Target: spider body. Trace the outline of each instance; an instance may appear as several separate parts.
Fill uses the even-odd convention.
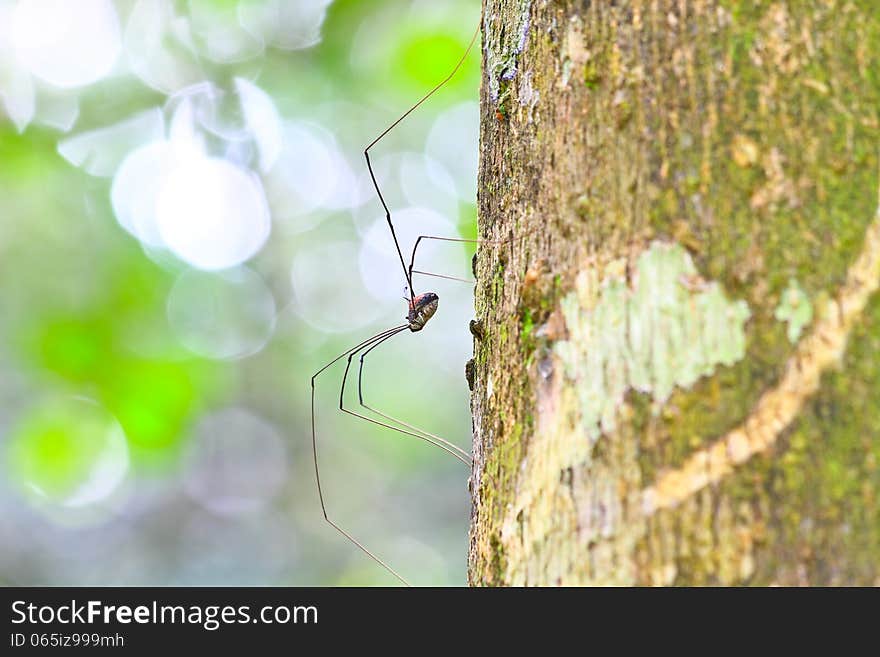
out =
[[[409,329],[413,332],[420,331],[435,313],[438,307],[439,299],[438,295],[433,292],[427,292],[416,296],[409,303],[409,311],[406,318],[409,323]]]

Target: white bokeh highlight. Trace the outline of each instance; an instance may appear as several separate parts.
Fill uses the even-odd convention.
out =
[[[307,323],[320,331],[336,333],[353,331],[372,322],[382,315],[383,310],[363,287],[358,267],[359,244],[352,241],[326,241],[315,244],[304,244],[294,255],[291,267],[291,281],[296,301],[295,307]]]
[[[165,94],[172,94],[207,77],[202,67],[206,59],[223,65],[255,60],[269,47],[284,49],[300,49],[313,46],[320,41],[320,32],[330,0],[251,0],[234,3],[219,3],[208,0],[191,0],[185,3],[175,3],[170,0],[137,0],[129,14],[122,42],[130,69],[147,85]]]
[[[272,294],[261,275],[245,267],[217,273],[211,273],[189,270],[181,274],[175,282],[168,296],[167,307],[168,321],[177,339],[194,354],[213,359],[235,359],[251,355],[263,348],[273,334],[276,322],[276,305]]]
[[[441,164],[452,176],[455,182],[455,189],[461,201],[472,204],[476,204],[477,186],[478,150],[475,146],[479,141],[479,105],[475,102],[463,102],[442,113],[435,121],[428,136],[426,144],[426,154]],[[445,187],[447,182],[444,174],[434,182]]]
[[[398,164],[400,187],[406,202],[411,206],[429,208],[445,217],[452,223],[457,223],[459,212],[459,202],[456,192],[456,182],[445,167],[438,161],[419,153],[404,153],[399,156]]]
[[[187,4],[190,31],[194,43],[202,55],[219,63],[232,63],[247,60],[262,54],[264,50],[264,39],[259,35],[254,35],[243,29],[238,18],[238,3],[223,3],[212,0],[189,0]],[[255,3],[251,0],[242,4],[261,4],[263,0]]]
[[[326,10],[333,0],[262,0],[258,2],[241,2],[238,6],[239,19],[243,28],[273,47],[291,50],[307,48],[317,44],[320,40],[320,30],[326,15]]]
[[[85,437],[87,444],[82,447],[90,456],[88,467],[77,473],[79,477],[77,484],[59,500],[56,494],[44,491],[36,481],[26,481],[25,485],[38,501],[45,505],[45,510],[53,515],[64,509],[84,513],[68,519],[72,522],[94,520],[102,517],[101,508],[111,503],[129,474],[130,460],[128,443],[123,429],[115,417],[102,406],[90,399],[70,396],[58,401],[57,413],[70,413],[89,428],[89,432]]]
[[[129,153],[116,171],[111,188],[111,201],[115,216],[120,225],[147,247],[162,248],[164,244],[159,232],[156,220],[156,200],[174,160],[174,153],[170,143],[163,140],[148,144]]]
[[[31,122],[37,122],[64,132],[69,131],[79,115],[79,103],[75,90],[58,88],[36,79],[16,50],[15,27],[14,17],[19,5],[12,2],[0,2],[0,100],[6,114],[19,132],[23,132]]]
[[[50,84],[63,89],[85,86],[105,77],[113,68],[121,50],[121,41],[119,21],[114,4],[109,0],[19,0],[12,15],[12,41],[18,61],[33,75]]]
[[[177,16],[169,0],[138,0],[130,12],[124,34],[123,45],[129,69],[146,85],[162,93],[170,94],[199,81],[204,77],[194,51],[194,45],[189,34],[188,21]]]
[[[359,256],[360,274],[369,293],[374,299],[389,302],[402,297],[405,278],[385,217],[375,220],[365,235]],[[431,209],[419,207],[409,207],[394,212],[392,218],[405,263],[409,267],[412,250],[418,237],[424,235],[455,238],[459,236],[455,226],[449,219]],[[470,275],[463,267],[462,245],[452,242],[439,244],[434,240],[423,240],[419,245],[414,269],[464,278]],[[425,284],[417,285],[417,291],[424,291]]]
[[[275,218],[286,223],[291,230],[299,232],[313,228],[323,218],[319,210],[336,210],[350,208],[356,201],[356,177],[331,134],[320,126],[305,122],[290,121],[284,124],[282,141],[283,147],[277,162],[265,178],[267,194]]]
[[[72,164],[95,176],[110,177],[114,175],[127,155],[142,145],[164,139],[164,120],[161,110],[154,108],[135,115],[116,124],[78,134],[58,143],[58,153]]]
[[[263,172],[267,172],[274,166],[280,155],[282,148],[282,124],[280,114],[270,96],[258,86],[243,78],[235,78],[234,85],[243,117],[243,123],[249,135],[255,142],[259,156],[258,167]]]
[[[15,50],[13,38],[13,20],[15,5],[8,3],[0,3],[0,96],[6,113],[20,133],[30,123],[34,116],[36,109],[36,98],[34,84],[31,74],[19,63]]]
[[[108,426],[103,449],[93,463],[88,476],[64,502],[64,506],[68,508],[79,508],[103,502],[116,492],[124,481],[129,471],[130,463],[128,444],[121,426],[115,420]]]
[[[183,152],[175,160],[174,165],[163,180],[156,198],[155,213],[158,230],[164,244],[180,259],[199,269],[216,270],[233,267],[246,261],[260,250],[268,238],[271,227],[271,220],[260,181],[253,173],[242,169],[225,160]]]
[[[271,168],[281,153],[281,121],[273,102],[263,90],[244,80],[236,79],[231,93],[206,82],[185,88],[168,100],[165,113],[155,109],[113,126],[77,136],[62,143],[60,151],[71,161],[97,176],[109,172],[125,145],[150,140],[129,152],[116,170],[111,189],[111,201],[118,223],[141,242],[149,256],[164,265],[163,251],[170,251],[175,257],[193,267],[209,271],[233,268],[250,259],[265,245],[271,230],[271,216],[262,181],[254,169]],[[171,115],[166,127],[164,113]]]
[[[205,416],[200,420],[195,431],[195,439],[186,460],[187,464],[184,479],[184,488],[189,496],[211,512],[223,516],[238,515],[256,512],[269,503],[280,490],[288,478],[288,459],[286,446],[277,429],[266,421],[245,408],[230,407]]]
[[[219,155],[241,166],[246,166],[265,173],[272,169],[281,152],[283,139],[281,118],[275,103],[267,93],[255,84],[243,78],[234,78],[230,89],[225,89],[207,81],[189,86],[172,95],[166,103],[166,110],[170,115],[169,138],[173,141],[186,140],[196,142],[204,148],[210,143],[212,155]]]

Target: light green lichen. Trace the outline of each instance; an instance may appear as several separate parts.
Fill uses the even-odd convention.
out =
[[[787,337],[792,344],[796,343],[804,327],[812,321],[813,309],[808,297],[795,278],[791,278],[787,288],[783,293],[774,315],[777,320],[787,322]]]
[[[595,268],[584,272],[578,278],[575,291],[563,298],[561,306],[570,338],[555,345],[555,351],[565,367],[566,375],[576,382],[583,428],[593,441],[616,427],[617,411],[628,389],[650,394],[658,407],[669,397],[675,386],[687,388],[701,377],[712,374],[718,364],[730,366],[745,356],[744,324],[751,314],[746,301],[730,301],[717,282],[707,282],[701,279],[688,253],[680,245],[655,242],[639,257],[631,285],[626,282],[624,261],[618,260],[605,267],[602,282]]]

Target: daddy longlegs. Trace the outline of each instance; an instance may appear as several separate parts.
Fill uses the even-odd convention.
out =
[[[347,359],[341,382],[338,408],[342,412],[392,431],[418,439],[443,450],[470,468],[473,461],[468,453],[451,442],[371,407],[365,402],[363,392],[363,375],[365,360],[368,354],[390,339],[408,330],[412,333],[420,332],[438,309],[439,297],[435,292],[416,293],[412,278],[414,274],[471,283],[469,280],[415,269],[415,260],[418,247],[424,240],[477,244],[502,244],[496,241],[420,235],[416,240],[407,266],[398,241],[390,210],[383,196],[370,160],[370,151],[390,132],[453,78],[466,60],[479,36],[480,28],[479,23],[467,48],[449,74],[376,137],[363,151],[366,163],[375,191],[382,206],[406,282],[408,312],[404,322],[374,335],[343,352],[320,368],[311,378],[311,429],[313,459],[318,496],[324,520],[350,542],[403,584],[409,586],[408,581],[330,517],[321,483],[316,433],[315,382],[318,377],[343,358]],[[359,411],[346,408],[344,402],[345,389],[353,358],[359,354],[357,384]]]

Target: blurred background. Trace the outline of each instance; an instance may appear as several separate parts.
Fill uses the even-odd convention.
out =
[[[0,538],[0,585],[365,585],[397,582],[323,522],[315,488],[310,439],[309,378],[325,362],[374,333],[404,321],[404,278],[362,158],[363,148],[456,64],[478,23],[478,0],[0,0]],[[414,584],[464,584],[468,517],[467,468],[438,449],[340,413],[337,406],[344,361],[318,378],[316,413],[325,499],[332,517]],[[457,77],[370,152],[406,254],[418,234],[475,236],[479,55],[475,50]],[[472,285],[417,276],[416,291],[435,290],[441,307],[424,332],[401,334],[370,354],[364,378],[368,404],[470,449],[471,427],[463,368],[471,353]],[[469,277],[472,250],[452,243],[420,245],[418,269]]]

